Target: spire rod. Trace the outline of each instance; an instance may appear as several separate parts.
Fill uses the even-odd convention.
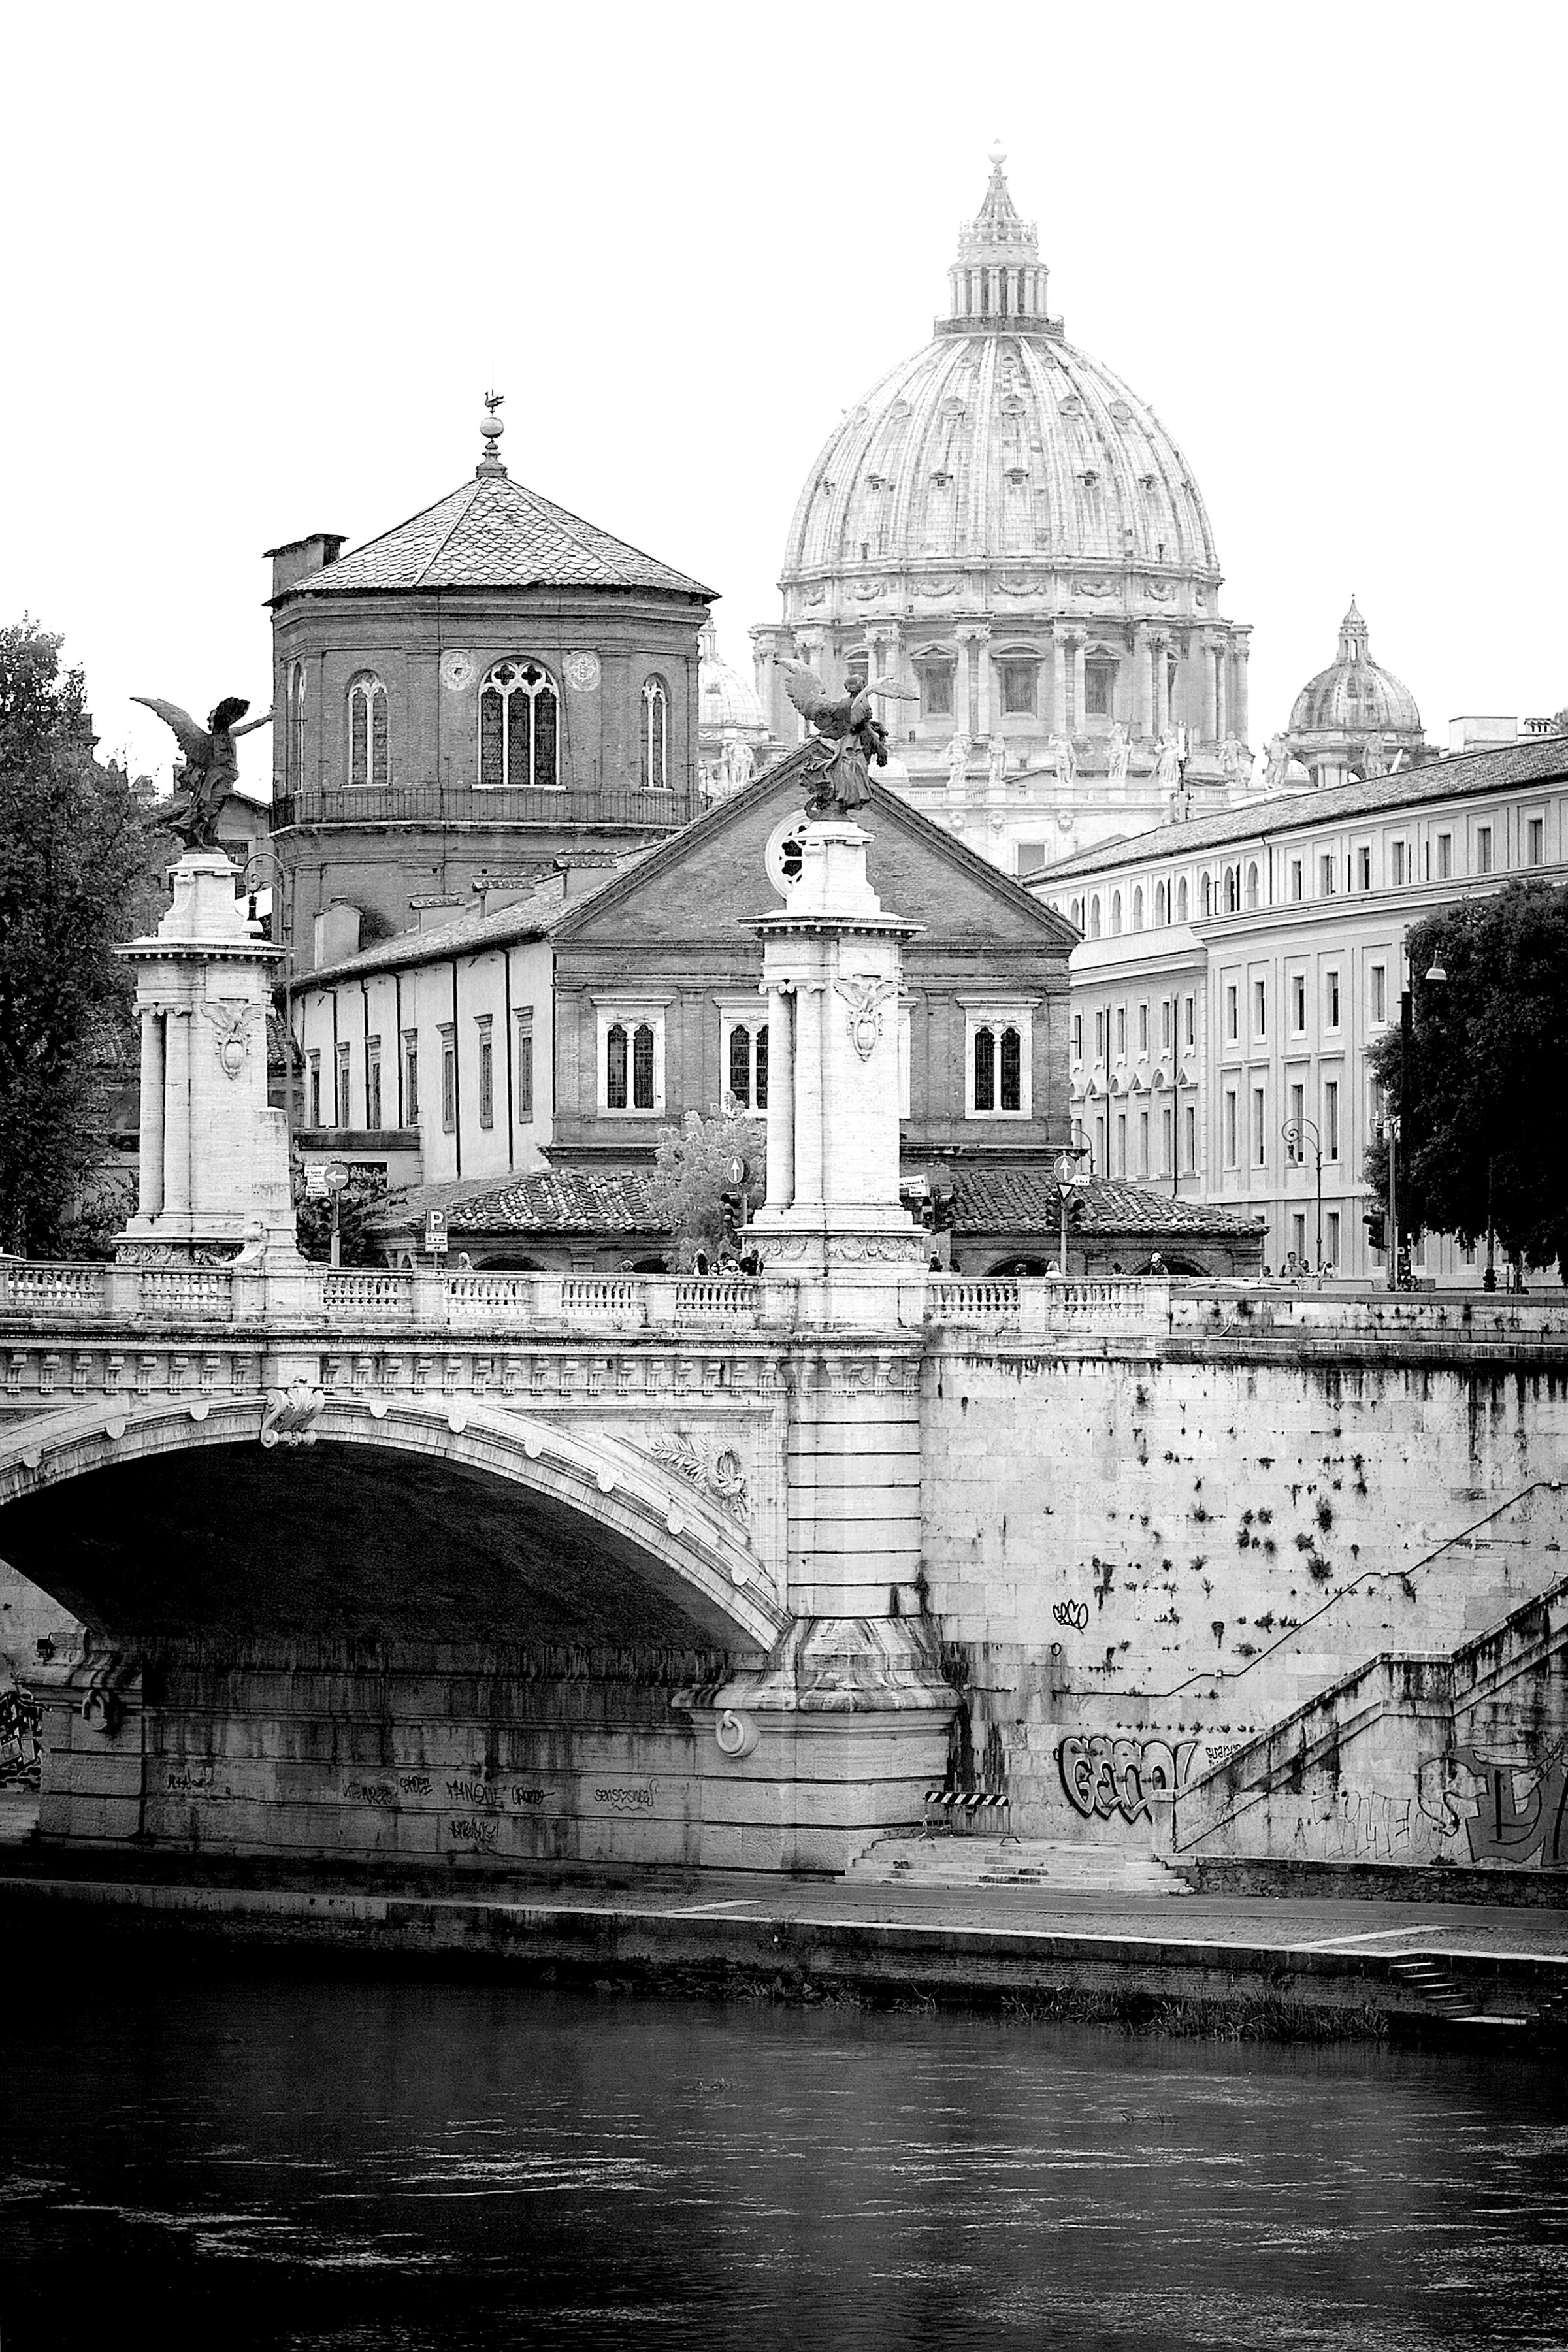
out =
[[[505,429],[504,423],[498,413],[504,400],[504,394],[497,392],[487,392],[484,398],[486,415],[479,427],[484,444],[484,453],[476,469],[476,477],[506,477],[506,468],[500,457],[498,445],[500,436]]]

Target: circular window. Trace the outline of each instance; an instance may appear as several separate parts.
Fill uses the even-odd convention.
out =
[[[765,868],[771,882],[781,897],[785,897],[800,877],[803,861],[803,842],[809,824],[806,812],[803,809],[792,813],[776,826],[768,840],[764,852]]]

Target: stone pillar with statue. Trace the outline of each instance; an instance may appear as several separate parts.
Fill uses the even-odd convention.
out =
[[[221,850],[188,848],[174,870],[174,901],[153,933],[118,950],[135,968],[142,1046],[139,1205],[116,1244],[122,1263],[213,1265],[238,1259],[298,1262],[285,1113],[268,1107],[268,1025],[273,971],[284,952],[258,937],[237,896],[237,873]]]
[[[777,1318],[795,1332],[781,1372],[789,1400],[789,1632],[763,1666],[734,1675],[710,1696],[717,1745],[729,1762],[736,1823],[785,1790],[811,1814],[797,1813],[796,1860],[840,1869],[882,1831],[921,1822],[924,1789],[944,1778],[953,1695],[942,1673],[937,1623],[926,1615],[921,1565],[920,1352],[905,1339],[923,1320],[928,1239],[900,1199],[901,950],[913,928],[882,908],[866,871],[869,837],[851,814],[862,802],[852,765],[877,738],[827,735],[823,753],[839,787],[802,836],[801,871],[783,911],[758,918],[769,1024],[768,1196],[748,1227]],[[878,1343],[871,1378],[835,1375],[834,1333]],[[704,1798],[707,1819],[720,1822],[726,1787],[710,1781]]]

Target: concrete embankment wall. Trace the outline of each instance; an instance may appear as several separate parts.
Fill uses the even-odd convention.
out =
[[[1177,1934],[1103,1935],[798,1916],[748,1918],[640,1906],[633,1895],[611,1907],[513,1887],[503,1897],[448,1887],[437,1895],[288,1885],[245,1886],[177,1880],[57,1878],[15,1872],[0,1875],[0,1927],[51,1968],[193,1965],[203,1948],[266,1954],[268,1967],[398,1968],[439,1974],[472,1969],[614,1991],[999,2011],[1022,2021],[1100,2021],[1169,2033],[1309,2040],[1441,2035],[1455,2030],[1379,1953],[1185,1938]],[[1546,2010],[1548,2029],[1568,1982],[1568,1963],[1556,1956],[1449,1950],[1433,1946],[1470,2010],[1530,2022]]]
[[[931,1352],[925,1404],[926,1584],[965,1696],[955,1759],[981,1785],[1006,1785],[1014,1826],[1027,1835],[1147,1842],[1150,1798],[1193,1782],[1381,1652],[1452,1652],[1557,1582],[1568,1566],[1568,1363],[1490,1361],[1463,1346],[1423,1352],[1352,1339],[1336,1348],[1223,1349],[1133,1339],[1116,1350],[1067,1352],[952,1338]],[[1448,1772],[1438,1834],[1420,1835],[1425,1789],[1413,1776],[1409,1741],[1370,1743],[1359,1793],[1351,1748],[1344,1750],[1345,1795],[1325,1807],[1311,1853],[1328,1859],[1541,1862],[1542,1849],[1486,1847],[1481,1774]],[[1485,1738],[1512,1744],[1513,1768],[1539,1785],[1561,1766],[1563,1727],[1538,1673],[1493,1696]],[[1269,1852],[1299,1853],[1292,1807],[1281,1801],[1258,1826]]]

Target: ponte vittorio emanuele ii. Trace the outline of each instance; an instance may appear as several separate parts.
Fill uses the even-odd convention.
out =
[[[327,1270],[295,1252],[282,1115],[268,1108],[264,1043],[272,951],[246,927],[221,856],[188,854],[158,934],[132,945],[142,1022],[142,1202],[113,1265],[0,1264],[0,1553],[82,1621],[81,1648],[39,1667],[47,1718],[41,1834],[241,1853],[382,1856],[482,1870],[534,1857],[842,1869],[883,1832],[921,1823],[932,1788],[994,1794],[1016,1831],[1401,1860],[1475,1857],[1479,1821],[1502,1862],[1552,1862],[1564,1727],[1562,1474],[1568,1319],[1553,1306],[1276,1298],[1151,1283],[958,1282],[928,1271],[922,1239],[899,1204],[896,1007],[903,929],[866,883],[863,835],[842,821],[814,827],[788,912],[759,919],[774,1076],[758,1278]],[[1389,1660],[1424,1658],[1419,1690]]]

